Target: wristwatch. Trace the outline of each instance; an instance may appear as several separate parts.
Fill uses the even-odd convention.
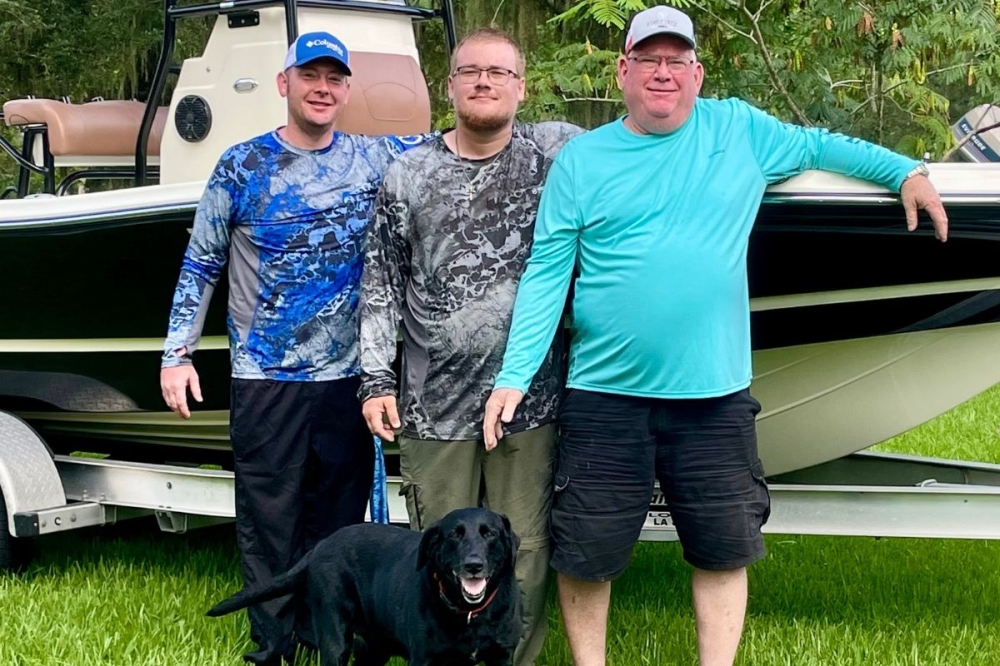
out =
[[[924,162],[921,162],[909,172],[906,175],[903,180],[904,183],[909,179],[915,176],[920,175],[925,176],[929,176],[929,170],[927,166]]]

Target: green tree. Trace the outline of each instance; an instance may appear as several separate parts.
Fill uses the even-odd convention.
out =
[[[807,125],[819,125],[872,140],[913,155],[929,153],[938,158],[952,145],[951,124],[973,105],[995,102],[1000,96],[1000,7],[995,0],[900,0],[861,2],[837,0],[678,0],[668,3],[691,13],[699,39],[699,56],[706,68],[705,95],[741,97],[785,119]],[[608,100],[613,105],[619,95],[610,85],[621,32],[632,12],[649,4],[639,0],[580,0],[552,20],[567,27],[577,40],[551,57],[548,103],[570,105],[583,98]],[[615,40],[594,40],[595,27],[614,30]]]
[[[66,96],[74,102],[85,102],[95,98],[146,100],[162,43],[163,24],[162,3],[154,0],[0,0],[0,102],[30,95],[58,99]],[[200,52],[208,33],[208,22],[189,18],[179,23],[174,61]],[[13,182],[14,162],[0,154],[0,190]],[[4,128],[3,135],[17,144],[17,132]]]
[[[741,97],[786,120],[825,127],[871,140],[912,155],[943,156],[953,143],[950,127],[967,109],[1000,99],[1000,0],[673,0],[669,3],[691,13],[699,39],[699,56],[707,70],[704,95]],[[146,99],[161,44],[162,4],[155,0],[0,0],[0,101],[30,95],[86,101],[95,97]],[[519,115],[523,120],[566,119],[591,128],[624,113],[614,71],[628,18],[651,3],[646,0],[455,0],[459,35],[488,24],[510,31],[526,49],[528,62],[527,97]],[[437,127],[453,122],[446,92],[448,65],[441,25],[423,24],[417,31],[430,92]],[[174,62],[201,52],[212,21],[189,19],[180,22]],[[0,185],[10,182],[11,162],[0,158]],[[435,5],[437,0],[418,0],[423,5]]]

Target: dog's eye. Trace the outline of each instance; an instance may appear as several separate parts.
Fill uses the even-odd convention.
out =
[[[496,533],[487,526],[480,526],[480,535],[484,538],[491,539],[496,537]]]
[[[465,535],[465,530],[464,526],[458,526],[449,534],[449,538],[454,539],[462,539]]]

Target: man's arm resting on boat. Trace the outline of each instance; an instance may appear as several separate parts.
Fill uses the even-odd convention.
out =
[[[908,231],[914,231],[918,226],[918,210],[924,210],[928,213],[935,230],[935,235],[940,241],[946,242],[948,233],[948,218],[942,201],[936,189],[927,176],[926,171],[921,172],[915,169],[904,181],[900,189],[900,193],[906,216]]]
[[[914,174],[920,167],[920,162],[872,143],[819,128],[806,128],[783,122],[749,105],[744,105],[748,116],[750,141],[765,181],[772,183],[809,169],[819,169],[838,173],[868,181],[899,192],[905,209],[907,226],[911,231],[917,227],[917,209],[925,209],[931,217],[937,237],[943,241],[947,239],[947,217],[937,191],[926,177]]]

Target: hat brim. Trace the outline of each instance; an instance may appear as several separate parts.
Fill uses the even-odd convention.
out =
[[[352,72],[349,66],[341,60],[333,56],[327,55],[323,55],[319,56],[303,58],[292,63],[289,67],[300,67],[314,62],[323,61],[330,61],[339,67],[347,76],[351,76]]]
[[[654,37],[661,36],[670,36],[678,38],[690,46],[691,49],[696,50],[697,48],[696,43],[688,36],[678,32],[666,30],[662,30],[646,36],[639,40],[634,42],[629,50],[629,53],[642,43]]]

